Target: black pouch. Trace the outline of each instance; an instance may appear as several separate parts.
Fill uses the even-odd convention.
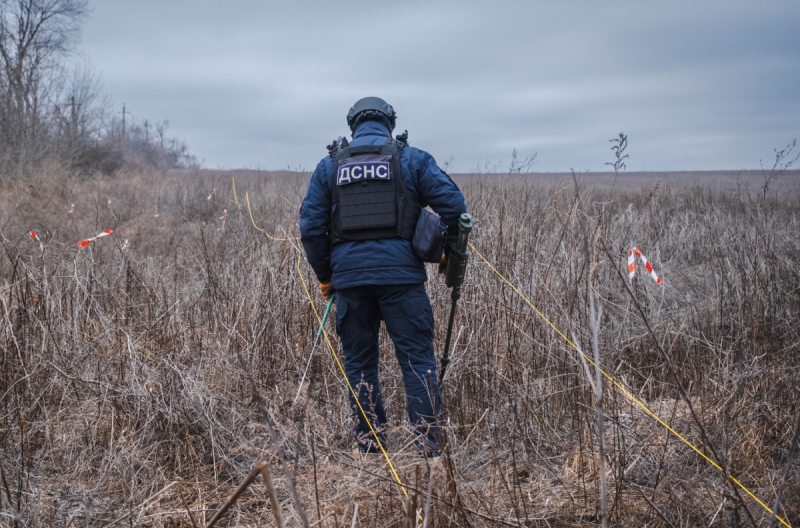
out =
[[[447,236],[447,227],[440,217],[426,209],[422,209],[417,224],[412,241],[412,248],[417,257],[425,262],[440,263],[443,254],[445,241]]]

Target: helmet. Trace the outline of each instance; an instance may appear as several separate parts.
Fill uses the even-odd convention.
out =
[[[347,123],[353,133],[357,125],[364,120],[375,120],[382,121],[392,132],[395,127],[396,114],[392,106],[382,99],[377,97],[365,97],[356,102],[347,114]]]

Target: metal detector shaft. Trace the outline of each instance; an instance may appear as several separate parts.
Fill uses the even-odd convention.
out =
[[[322,333],[327,319],[330,313],[332,307],[334,303],[335,296],[335,292],[332,293],[321,321],[320,326],[317,332],[317,336],[320,336]]]
[[[327,319],[334,303],[335,293],[333,293],[330,298],[323,316],[313,344],[310,355],[298,388],[298,391],[294,400],[294,404],[299,397],[302,387],[317,345],[319,338],[323,331]]]
[[[457,302],[461,295],[461,288],[464,279],[469,252],[468,247],[468,238],[473,226],[472,218],[469,214],[465,213],[459,217],[458,232],[455,240],[451,243],[447,263],[446,286],[452,288],[451,295],[452,300],[444,351],[441,360],[441,368],[439,374],[440,385],[444,377],[446,369],[450,361],[449,356],[449,351]]]
[[[454,324],[454,320],[456,309],[456,302],[454,299],[451,304],[447,333],[446,336],[444,352],[441,359],[441,368],[439,374],[439,379],[440,385],[443,380],[446,368],[450,362],[449,357],[449,350],[452,333],[452,328]]]

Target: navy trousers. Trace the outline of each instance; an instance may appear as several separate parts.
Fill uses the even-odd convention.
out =
[[[434,329],[431,305],[423,283],[410,285],[366,286],[336,290],[337,319],[336,328],[341,340],[345,357],[345,370],[351,384],[358,395],[358,400],[378,433],[381,443],[385,445],[382,427],[387,422],[378,374],[380,321],[384,320],[388,334],[394,343],[396,356],[402,372],[408,415],[418,436],[419,443],[425,453],[431,456],[439,455],[437,422],[440,410],[440,397],[433,344]],[[356,435],[360,449],[365,452],[376,452],[378,448],[369,427],[350,393],[350,402],[357,420]]]

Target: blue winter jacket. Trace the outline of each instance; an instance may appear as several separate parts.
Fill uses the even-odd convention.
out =
[[[428,279],[423,263],[412,251],[410,241],[399,238],[375,240],[342,242],[331,248],[328,234],[331,217],[332,187],[334,183],[334,160],[328,155],[319,162],[312,176],[300,213],[301,240],[308,260],[320,282],[331,281],[334,289],[371,285],[391,285],[420,283]],[[466,212],[466,205],[462,193],[448,175],[438,168],[433,157],[424,151],[409,146],[402,149],[401,164],[405,186],[417,197],[423,207],[428,205],[451,227],[456,225],[460,215]],[[357,126],[349,146],[385,144],[391,137],[391,132],[382,124],[375,121],[364,121]]]

